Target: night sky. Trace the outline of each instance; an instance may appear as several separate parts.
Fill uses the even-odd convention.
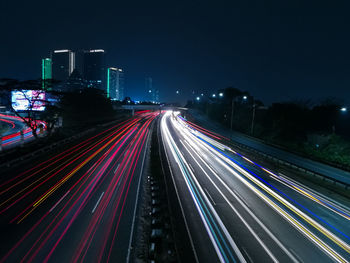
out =
[[[107,65],[122,67],[126,73],[126,95],[130,95],[133,99],[140,99],[144,93],[144,77],[149,76],[153,77],[154,86],[160,89],[161,100],[177,101],[175,92],[178,88],[183,99],[189,97],[192,91],[210,93],[215,90],[233,85],[239,89],[246,90],[266,103],[281,101],[312,98],[315,102],[330,96],[345,99],[349,103],[350,91],[350,5],[345,1],[172,1],[42,1],[14,1],[2,0],[0,4],[0,77],[27,79],[39,78],[41,71],[41,58],[48,56],[51,50],[64,48],[71,49],[104,48],[107,52]]]

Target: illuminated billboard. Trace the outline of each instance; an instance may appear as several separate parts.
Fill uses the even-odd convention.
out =
[[[12,103],[12,108],[16,111],[24,111],[28,110],[39,111],[44,111],[45,109],[45,92],[40,90],[18,90],[16,91],[12,91],[11,101]]]

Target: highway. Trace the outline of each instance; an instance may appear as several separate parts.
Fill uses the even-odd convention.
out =
[[[0,197],[1,247],[0,262],[126,262],[130,256],[138,196],[149,139],[150,130],[159,113],[148,112],[136,115],[127,120],[79,142],[55,154],[49,154],[44,158],[27,162],[17,168],[1,172]]]
[[[259,151],[277,158],[288,162],[297,166],[328,177],[347,184],[350,185],[350,172],[322,163],[308,159],[272,146],[267,144],[262,141],[257,139],[235,131],[231,131],[217,123],[211,121],[203,115],[197,111],[190,110],[190,114],[193,115],[200,124],[211,130],[226,136],[228,138],[230,138],[235,142],[242,144]]]
[[[13,116],[4,114],[0,114],[0,122],[3,122],[4,124],[9,125],[10,129],[6,132],[0,135],[1,145],[3,149],[6,149],[18,146],[21,144],[21,136],[20,131],[23,130],[23,142],[28,142],[32,140],[33,139],[32,130],[28,127],[26,127],[26,126],[22,119],[21,119],[17,116]],[[45,123],[40,121],[40,123],[42,123],[45,127]]]
[[[198,262],[350,262],[350,209],[344,205],[275,171],[271,171],[237,152],[220,142],[224,139],[219,135],[195,125],[191,125],[176,112],[167,111],[161,119],[161,129],[162,139],[171,172],[172,179],[175,185],[187,227]]]

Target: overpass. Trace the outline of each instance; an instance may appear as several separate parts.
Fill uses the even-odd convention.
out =
[[[173,106],[154,105],[142,105],[139,104],[135,105],[123,105],[115,109],[120,109],[129,110],[132,112],[132,116],[134,115],[135,111],[146,110],[150,110],[155,111],[160,110],[158,111],[167,110],[172,110],[183,111],[187,111],[188,109],[188,108]]]

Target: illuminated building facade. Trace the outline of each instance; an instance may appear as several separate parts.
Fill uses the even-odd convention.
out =
[[[51,80],[52,80],[52,60],[49,58],[45,58],[43,59],[42,60],[42,88],[46,90],[46,89],[50,88],[47,86],[49,85],[48,81]]]
[[[107,97],[111,98],[113,100],[117,100],[122,101],[124,98],[124,74],[123,70],[119,68],[109,67],[107,70]]]

